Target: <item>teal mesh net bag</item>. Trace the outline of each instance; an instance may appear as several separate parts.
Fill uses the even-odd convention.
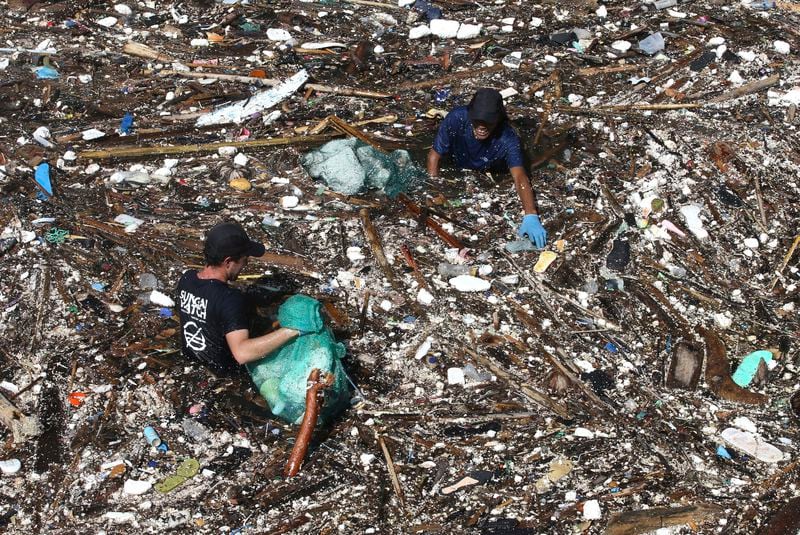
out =
[[[333,140],[301,157],[301,163],[312,178],[323,180],[333,190],[343,194],[352,195],[371,189],[383,190],[391,198],[414,187],[424,176],[423,170],[413,162],[408,151],[396,150],[390,153],[384,153],[355,138]]]
[[[281,325],[307,332],[317,330],[296,338],[260,360],[246,365],[250,375],[261,395],[267,401],[273,414],[290,423],[300,424],[305,410],[305,401],[308,375],[315,368],[334,376],[333,384],[324,390],[324,400],[320,410],[320,422],[328,422],[349,406],[350,394],[348,383],[341,361],[346,352],[344,346],[336,341],[328,328],[324,327],[319,313],[320,303],[313,298],[298,295],[291,297],[279,307],[278,319]]]

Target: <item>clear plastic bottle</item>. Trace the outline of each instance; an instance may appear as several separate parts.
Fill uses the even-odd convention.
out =
[[[445,277],[456,277],[462,275],[470,275],[475,276],[478,271],[478,267],[459,264],[453,264],[442,262],[437,265],[437,270],[439,274]]]

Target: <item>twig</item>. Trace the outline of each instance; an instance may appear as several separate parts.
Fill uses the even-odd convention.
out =
[[[761,192],[760,181],[758,175],[754,174],[753,177],[755,193],[757,201],[758,208],[762,226],[762,229],[765,233],[768,229],[768,224],[765,211],[763,197]]]
[[[779,279],[783,271],[792,257],[795,251],[800,243],[800,235],[797,235],[794,240],[788,251],[784,257],[781,267],[778,270],[775,277],[770,285],[769,289],[773,290]]]
[[[359,336],[363,337],[365,327],[370,297],[370,291],[366,290],[364,294],[364,301],[361,308],[359,323]]]
[[[405,510],[405,502],[402,490],[396,472],[392,458],[383,438],[376,432],[375,436],[381,448],[386,461],[388,471],[396,494],[403,510]]]

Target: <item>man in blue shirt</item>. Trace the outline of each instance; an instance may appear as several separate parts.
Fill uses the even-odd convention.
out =
[[[546,245],[547,234],[538,216],[535,198],[528,175],[524,168],[520,139],[509,124],[500,93],[492,89],[484,88],[478,90],[468,105],[454,108],[442,122],[427,158],[427,171],[433,177],[438,176],[442,157],[448,155],[459,168],[482,170],[507,169],[512,176],[525,214],[518,231],[519,236],[528,238],[540,249]]]

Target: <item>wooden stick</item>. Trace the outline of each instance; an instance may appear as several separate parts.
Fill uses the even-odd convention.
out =
[[[382,153],[386,152],[372,137],[355,128],[346,122],[334,115],[329,115],[327,119],[331,126],[340,132],[358,139],[371,146]]]
[[[767,78],[746,84],[734,90],[722,94],[710,100],[709,103],[720,103],[763,90],[776,84],[780,81],[780,74],[776,74]]]
[[[15,443],[20,443],[26,441],[27,439],[41,434],[42,430],[38,420],[35,416],[27,416],[8,400],[4,395],[0,394],[0,421],[12,431],[13,438]]]
[[[532,387],[519,383],[506,371],[487,357],[485,357],[466,347],[462,347],[463,351],[468,354],[481,364],[486,367],[495,375],[522,393],[527,399],[565,419],[571,419],[571,414],[567,408]]]
[[[281,80],[238,75],[215,73],[184,71],[179,71],[166,69],[158,72],[159,76],[170,76],[174,75],[188,78],[205,79],[214,79],[226,81],[231,81],[271,87],[278,85],[283,82]],[[321,93],[328,93],[349,96],[357,96],[371,98],[391,98],[393,95],[385,93],[342,86],[334,86],[312,83],[306,83],[305,87]]]
[[[234,142],[217,142],[202,144],[196,144],[165,146],[121,147],[96,150],[83,151],[78,154],[78,158],[91,159],[126,158],[157,155],[180,154],[202,152],[212,152],[222,147],[248,148],[313,143],[320,143],[339,136],[341,134],[324,134],[326,135],[271,138]]]
[[[362,208],[360,213],[366,237],[376,261],[393,288],[399,290],[400,286],[396,279],[393,271],[385,256],[383,248],[381,244],[380,238],[370,218],[368,209]]]
[[[800,243],[800,235],[797,235],[794,240],[788,251],[784,257],[783,261],[781,266],[777,272],[775,277],[770,285],[769,289],[773,290],[779,279],[783,271],[792,257],[795,251]]]
[[[660,507],[643,510],[626,512],[617,514],[612,517],[605,531],[605,535],[637,535],[673,526],[691,523],[698,523],[723,512],[723,508],[717,505],[701,504],[676,507]]]
[[[412,273],[415,278],[421,287],[432,293],[424,277],[421,272],[417,263],[413,257],[410,250],[406,244],[401,245],[401,251],[408,266],[412,269]]]
[[[385,124],[397,122],[398,116],[395,114],[390,114],[382,116],[351,123],[348,124],[355,127],[360,126],[364,126],[370,124]],[[295,133],[301,134],[308,133],[313,135],[318,134],[325,130],[328,124],[327,117],[315,125],[313,126],[303,126],[294,128]]]
[[[424,223],[445,241],[451,247],[459,249],[463,249],[467,247],[456,238],[443,229],[441,225],[430,217],[426,216],[425,217]],[[416,217],[421,217],[423,214],[422,209],[404,194],[400,193],[397,198],[406,209],[409,212]]]
[[[428,88],[440,85],[445,85],[457,80],[473,78],[481,75],[500,71],[505,67],[501,64],[496,64],[490,67],[481,68],[474,70],[456,72],[440,78],[420,82],[408,83],[402,84],[397,88],[398,92],[409,91]]]
[[[387,467],[394,489],[402,508],[405,509],[405,502],[402,490],[397,475],[392,458],[383,438],[383,437],[376,433],[375,436],[380,446],[386,461]]]
[[[359,326],[359,336],[362,337],[365,329],[368,309],[370,297],[370,292],[368,288],[364,294],[364,301],[362,305],[360,313]]]
[[[595,76],[595,75],[635,71],[639,70],[641,67],[637,65],[612,65],[614,66],[581,68],[577,70],[577,74],[581,76]]]
[[[132,42],[133,41],[126,43],[123,47],[123,53],[160,62],[170,63],[176,60],[167,55],[163,54],[148,46],[140,43]]]
[[[298,472],[307,452],[312,434],[316,425],[321,404],[319,398],[321,391],[332,384],[334,378],[332,374],[327,374],[326,378],[322,380],[320,378],[321,373],[319,369],[313,368],[308,377],[308,386],[306,394],[306,410],[291,453],[284,470],[284,477],[294,477]]]
[[[704,107],[704,104],[696,103],[676,103],[674,104],[631,104],[617,105],[599,106],[598,109],[608,111],[623,111],[632,110],[653,111],[666,110],[689,109]]]
[[[186,71],[181,71],[165,69],[157,72],[159,77],[178,76],[186,78],[203,79],[209,79],[239,82],[272,87],[280,84],[282,80],[255,77],[239,75]]]
[[[765,211],[763,198],[760,185],[760,181],[758,176],[754,174],[753,177],[758,208],[763,231],[767,232],[768,228],[768,224]]]

